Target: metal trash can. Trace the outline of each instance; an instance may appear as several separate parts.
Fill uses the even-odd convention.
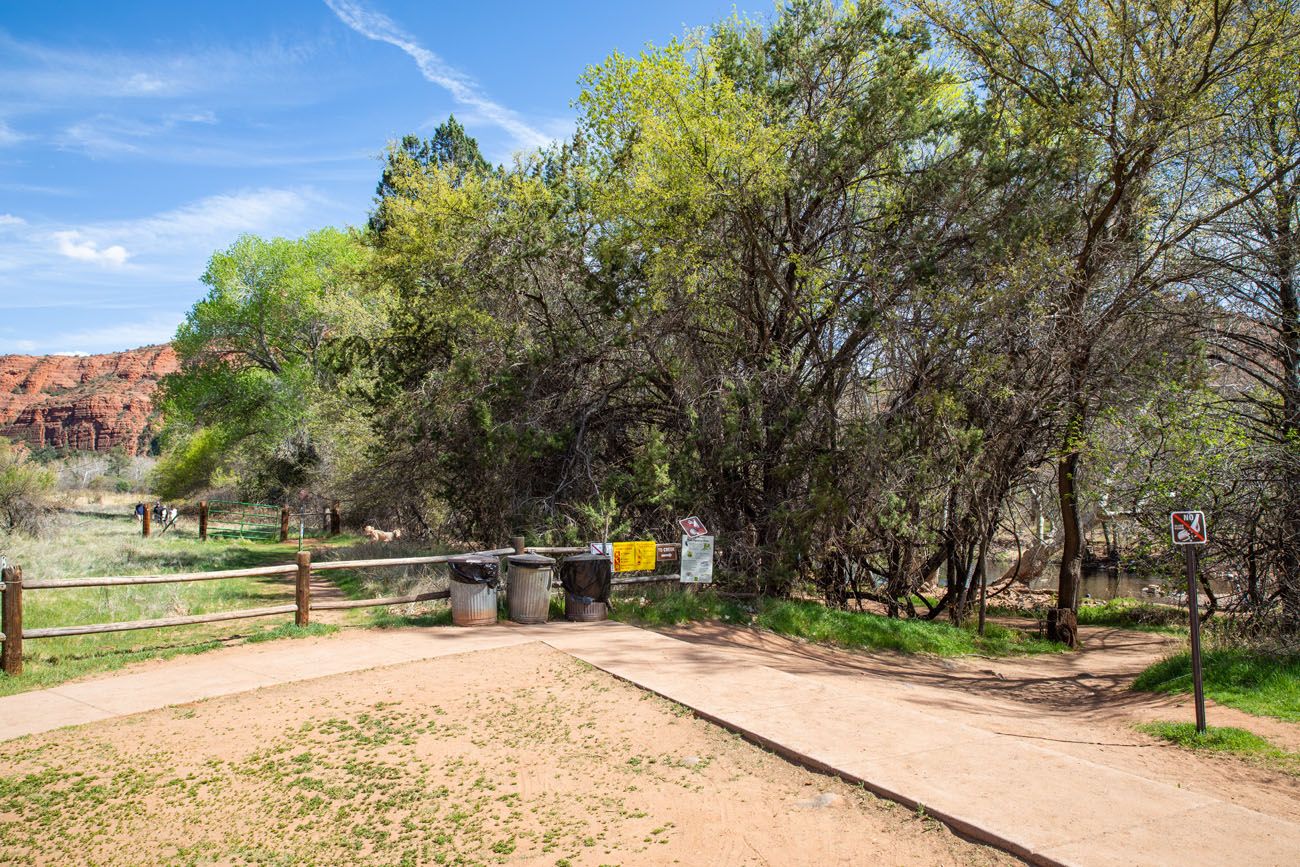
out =
[[[466,555],[449,560],[450,582],[450,598],[453,626],[478,626],[495,624],[497,620],[497,601],[500,569],[498,561],[493,557]]]
[[[601,554],[582,554],[564,558],[560,566],[560,578],[565,591],[565,616],[569,621],[585,622],[605,620],[608,615],[607,606],[612,578],[612,562],[608,556]]]
[[[551,587],[555,560],[539,554],[525,553],[508,556],[507,597],[509,619],[519,624],[530,624],[545,623],[548,618]]]

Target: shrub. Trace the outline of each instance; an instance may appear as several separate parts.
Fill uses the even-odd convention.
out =
[[[35,535],[42,529],[47,519],[54,511],[55,507],[49,495],[56,483],[56,473],[32,460],[29,452],[25,446],[12,444],[6,440],[0,440],[0,527],[7,531]]]

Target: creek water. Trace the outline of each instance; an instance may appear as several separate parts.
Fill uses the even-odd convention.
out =
[[[1124,598],[1146,599],[1151,601],[1176,603],[1185,598],[1175,594],[1185,593],[1185,578],[1181,572],[1170,581],[1121,569],[1113,570],[1093,568],[1084,570],[1081,582],[1080,597],[1101,600]],[[1042,574],[1028,584],[1030,590],[1055,590],[1058,583],[1059,564],[1051,563]],[[990,559],[988,572],[991,584],[997,581],[1013,564],[1013,560]],[[1216,595],[1231,593],[1232,589],[1226,582],[1212,579],[1210,583]],[[939,573],[941,587],[946,584],[941,566]]]

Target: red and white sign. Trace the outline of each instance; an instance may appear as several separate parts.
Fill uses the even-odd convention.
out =
[[[679,524],[686,536],[693,538],[709,534],[707,529],[701,520],[696,516],[691,516],[687,518],[679,520]]]
[[[1203,511],[1177,511],[1171,513],[1171,536],[1174,545],[1205,545],[1208,538],[1208,530]]]

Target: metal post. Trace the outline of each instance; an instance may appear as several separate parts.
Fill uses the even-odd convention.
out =
[[[6,675],[19,677],[23,672],[22,649],[23,630],[22,619],[22,570],[20,566],[5,567],[1,574],[3,578],[3,597],[0,612],[0,629],[5,635],[2,652],[2,668]]]
[[[1185,545],[1185,554],[1187,579],[1192,669],[1194,687],[1196,722],[1197,733],[1206,733],[1206,717],[1203,687],[1200,638],[1200,623],[1197,581],[1197,554],[1195,545]]]

